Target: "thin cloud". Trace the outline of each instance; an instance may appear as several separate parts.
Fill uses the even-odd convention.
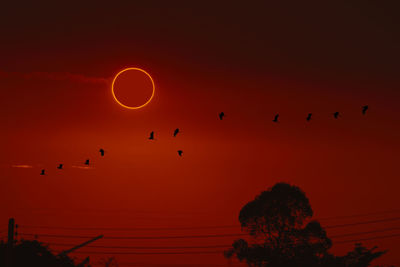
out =
[[[0,77],[8,77],[13,78],[13,77],[26,79],[31,80],[37,80],[60,81],[68,81],[80,83],[93,84],[108,84],[111,82],[111,78],[93,77],[80,74],[76,74],[67,72],[31,72],[27,73],[9,72],[0,71]]]
[[[85,169],[95,169],[93,167],[85,166],[72,166],[72,168]]]
[[[10,166],[13,168],[20,168],[24,169],[33,168],[35,167],[33,165],[23,164],[15,164]],[[83,166],[73,165],[74,166],[70,166],[73,168],[89,170],[94,169],[94,167],[87,166]],[[39,164],[38,166],[40,166]]]
[[[10,167],[17,168],[33,168],[33,166],[31,165],[26,165],[20,164],[22,165],[13,165]]]

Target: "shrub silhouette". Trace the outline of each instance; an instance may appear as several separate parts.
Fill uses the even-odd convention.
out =
[[[35,240],[22,240],[16,244],[13,248],[12,253],[12,267],[25,267],[30,266],[51,267],[89,267],[89,265],[75,265],[73,260],[67,256],[59,256],[52,253],[46,246],[39,242]],[[5,243],[0,243],[0,266],[3,266],[6,260],[6,256],[7,248]]]

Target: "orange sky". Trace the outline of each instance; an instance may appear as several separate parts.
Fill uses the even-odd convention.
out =
[[[12,216],[18,224],[75,227],[174,227],[236,225],[239,209],[261,191],[280,181],[290,182],[301,187],[306,193],[318,218],[388,211],[398,209],[399,114],[398,37],[391,6],[349,5],[340,2],[330,7],[314,3],[307,7],[287,7],[279,4],[225,8],[221,5],[187,6],[107,6],[103,4],[61,7],[49,5],[34,7],[38,18],[33,21],[29,5],[19,11],[15,6],[7,6],[9,13],[3,22],[10,26],[1,30],[6,41],[0,45],[0,73],[1,139],[0,172],[3,185],[0,189],[0,231],[7,226],[7,219]],[[139,110],[125,110],[113,100],[110,89],[112,76],[125,67],[142,67],[153,76],[156,87],[155,97],[149,105]],[[240,228],[219,229],[115,232],[30,229],[21,226],[20,232],[38,233],[40,240],[56,243],[77,243],[79,239],[40,239],[40,233],[144,236],[238,233]],[[227,262],[220,254],[203,255],[116,255],[121,263],[140,263],[144,266],[195,264],[226,266]],[[235,237],[176,240],[99,240],[97,245],[160,246],[229,245]],[[400,264],[398,237],[365,242],[369,246],[377,245],[390,251],[379,262],[390,264]],[[332,235],[397,227],[398,221],[329,230],[328,234]],[[397,217],[398,212],[371,216],[323,220],[323,226]],[[334,252],[340,253],[351,249],[352,244],[335,245]],[[80,169],[87,157],[91,159],[92,169]],[[19,16],[33,24],[10,23]],[[370,105],[366,116],[361,116],[361,105]],[[151,131],[155,131],[156,140],[152,142],[146,139]],[[276,112],[280,114],[280,124],[271,123]],[[331,118],[334,111],[343,113],[338,121]],[[176,139],[171,136],[175,128],[182,130]],[[103,159],[98,152],[100,146],[107,151]],[[220,122],[217,114],[225,111],[226,118]],[[306,124],[305,117],[311,111],[313,120]],[[60,162],[66,167],[61,172],[55,168]],[[181,159],[175,152],[179,149],[185,151]],[[33,168],[18,168],[12,165],[29,165]],[[103,21],[109,13],[114,20]],[[38,175],[44,167],[47,175]],[[80,251],[95,251],[86,247]],[[92,257],[96,262],[101,255]],[[385,234],[354,237],[360,238]]]

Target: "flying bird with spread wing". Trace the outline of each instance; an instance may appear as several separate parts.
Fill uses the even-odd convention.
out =
[[[225,115],[224,112],[220,112],[222,113],[219,113],[219,119],[222,120],[223,119]]]
[[[279,114],[276,114],[274,117],[274,119],[272,121],[276,123],[278,122]]]
[[[175,138],[180,131],[179,128],[175,129],[175,130],[173,134],[173,135]]]
[[[362,106],[362,114],[365,115],[369,107],[368,105],[364,105],[366,106]]]
[[[154,132],[153,130],[150,134],[149,138],[147,139],[151,140],[154,140]]]
[[[182,150],[179,150],[177,151],[179,156],[182,156],[183,152]]]
[[[101,148],[99,151],[102,157],[103,156],[104,156],[105,153],[104,149]]]
[[[335,119],[339,119],[337,118],[341,115],[340,114],[339,112],[334,112],[333,115]]]
[[[42,169],[40,175],[45,175],[45,169]]]
[[[90,160],[88,159],[87,159],[84,164],[87,165],[91,164],[90,163]]]
[[[63,169],[63,164],[58,164],[60,165],[56,168],[59,169]]]
[[[307,116],[306,120],[307,120],[308,123],[311,119],[312,115],[312,114],[313,113],[309,113]]]

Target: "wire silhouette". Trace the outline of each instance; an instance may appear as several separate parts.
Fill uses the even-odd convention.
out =
[[[143,231],[166,230],[184,230],[217,229],[234,228],[238,228],[242,227],[239,224],[235,225],[219,225],[197,226],[175,227],[71,227],[55,226],[35,225],[31,225],[19,224],[19,228],[44,229],[74,230],[85,231]],[[356,225],[365,224],[369,224],[383,222],[400,220],[400,217],[390,217],[387,218],[372,220],[343,224],[337,224],[324,226],[324,228],[338,228]],[[353,218],[365,216],[376,215],[400,212],[400,210],[393,210],[391,211],[382,211],[376,212],[351,215],[333,217],[321,218],[316,220],[324,220],[346,218]]]
[[[352,223],[342,224],[334,225],[330,225],[323,227],[326,229],[338,228],[345,227],[354,226],[358,225],[371,224],[383,222],[394,221],[400,220],[400,217],[395,217],[391,218],[382,219],[366,221],[360,222]]]
[[[159,239],[182,238],[206,238],[234,236],[249,235],[246,233],[241,234],[227,234],[205,235],[183,236],[169,236],[137,237],[109,237],[105,236],[104,239]],[[127,248],[150,249],[165,249],[188,248],[201,248],[216,247],[214,246],[221,247],[231,246],[229,245],[225,245],[191,246],[182,246],[176,247],[160,246],[156,247],[136,246],[102,246],[90,245],[87,247],[93,247],[93,248],[97,247],[102,248]],[[339,238],[351,236],[355,236],[368,234],[375,233],[400,230],[400,227],[392,227],[390,228],[386,228],[374,230],[335,235],[329,236],[331,238]],[[43,234],[38,236],[49,237],[76,238],[90,238],[90,236],[80,236],[58,235],[53,235]],[[48,243],[48,244],[66,246],[70,246],[71,244]],[[33,234],[21,233],[21,235],[35,235]]]
[[[104,239],[184,239],[207,238],[218,238],[222,237],[243,236],[247,236],[247,233],[230,233],[226,234],[215,234],[193,235],[175,235],[153,236],[105,236]],[[324,227],[326,229],[338,228],[368,224],[372,224],[384,222],[395,221],[400,220],[400,217],[393,217],[395,218],[390,218],[377,220],[373,220],[353,223],[333,225],[329,225]],[[21,233],[20,235],[30,236],[34,236],[36,235],[45,237],[76,238],[92,238],[92,236],[84,235],[85,236],[77,235],[67,235],[45,234]]]
[[[400,234],[391,234],[393,235],[376,236],[368,238],[356,239],[350,240],[338,241],[334,243],[336,244],[350,243],[357,242],[371,240],[383,239],[388,238],[396,237],[400,237]]]
[[[210,238],[232,237],[241,236],[246,236],[249,234],[243,233],[235,233],[233,234],[220,234],[198,235],[189,235],[167,236],[169,235],[161,236],[104,236],[103,239],[121,239],[121,240],[125,239],[129,240],[130,239],[134,240],[149,239],[149,240],[154,239],[181,239]],[[47,234],[43,234],[23,233],[19,233],[19,235],[24,236],[36,236],[54,238],[93,238],[93,236],[85,235],[67,235]]]
[[[213,248],[227,248],[231,246],[231,244],[227,244],[223,245],[215,245],[193,246],[117,246],[95,245],[88,245],[84,247],[97,248],[122,249],[150,249],[148,250],[154,249],[158,250],[159,249],[190,249]],[[334,238],[332,239],[338,238],[363,235],[375,233],[379,233],[383,232],[399,230],[400,227],[393,227],[391,228],[387,228],[375,230],[351,233],[336,235],[329,236],[329,238]],[[45,242],[46,244],[56,246],[74,246],[74,244],[68,243],[69,244],[63,243],[57,243]]]
[[[72,253],[81,254],[112,254],[119,255],[117,254],[136,255],[155,255],[174,254],[207,254],[222,253],[225,251],[190,251],[168,252],[118,252],[120,251],[114,252],[110,252],[90,251],[77,251]],[[387,238],[400,237],[400,234],[393,234],[389,235],[377,236],[366,238],[364,238],[349,240],[338,241],[333,244],[338,244],[351,243],[370,240],[374,240],[383,239]]]
[[[120,249],[137,249],[142,250],[149,249],[149,250],[153,249],[157,250],[162,249],[167,249],[165,250],[172,249],[192,249],[213,248],[228,248],[232,245],[231,244],[228,244],[224,245],[215,245],[195,246],[110,246],[92,245],[88,245],[84,247],[91,248],[99,248]],[[43,242],[48,245],[59,246],[71,247],[76,245],[75,244],[69,243],[70,244],[62,243],[53,243]]]
[[[388,228],[375,230],[359,232],[345,234],[333,235],[328,237],[333,238],[338,238],[352,236],[363,235],[367,234],[376,233],[384,232],[398,230],[400,229],[400,227],[391,227],[393,228]]]
[[[129,227],[125,228],[107,227],[68,227],[46,226],[41,226],[23,225],[19,225],[20,228],[30,228],[49,229],[72,230],[92,230],[99,231],[97,230],[105,231],[109,230],[110,231],[134,231],[138,230],[143,231],[143,230],[147,231],[162,230],[186,230],[207,229],[236,228],[240,228],[240,225],[230,225],[208,226],[196,226],[190,227],[192,226],[184,227],[153,227],[155,228],[149,227]]]
[[[395,213],[400,212],[400,209],[395,209],[395,210],[377,211],[378,212],[363,213],[351,215],[344,215],[340,216],[326,217],[319,218],[317,219],[321,221],[323,220],[340,219],[352,218],[359,217],[364,217],[368,216],[381,215],[391,213]]]
[[[126,255],[169,255],[188,254],[215,254],[224,253],[223,249],[222,251],[191,251],[171,252],[108,252],[88,251],[75,251],[72,253],[79,254],[106,254],[121,255],[125,254]],[[55,251],[55,253],[59,253],[62,251]]]

